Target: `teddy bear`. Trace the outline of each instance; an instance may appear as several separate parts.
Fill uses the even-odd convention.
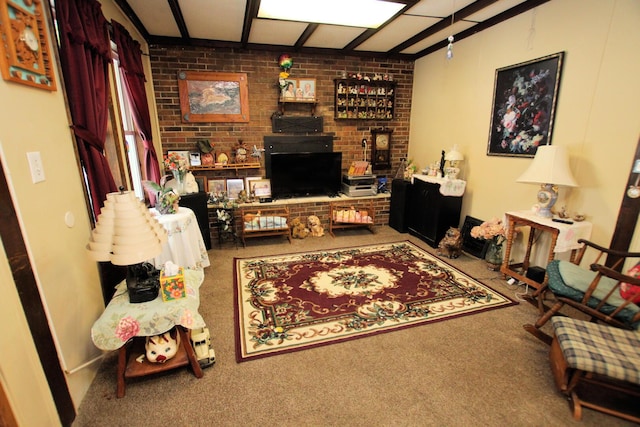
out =
[[[436,254],[442,256],[446,256],[452,259],[458,258],[461,253],[462,249],[462,237],[459,228],[450,227],[445,234],[443,238],[440,242],[438,246]]]
[[[306,238],[310,233],[310,231],[302,220],[298,217],[299,218],[294,218],[291,222],[292,237],[302,239]]]
[[[307,223],[310,230],[312,236],[316,237],[320,237],[324,235],[324,229],[321,224],[320,220],[317,216],[313,215],[310,215],[307,220]]]

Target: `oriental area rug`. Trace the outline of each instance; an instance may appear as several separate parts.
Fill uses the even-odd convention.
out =
[[[238,362],[319,346],[448,319],[513,305],[517,303],[468,276],[410,242],[394,243],[253,258],[238,258],[234,259],[236,334],[236,358]]]

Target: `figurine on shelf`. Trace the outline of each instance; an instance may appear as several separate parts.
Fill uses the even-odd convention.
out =
[[[247,150],[244,144],[243,140],[239,140],[238,146],[236,148],[236,159],[235,157],[236,163],[245,163],[247,160]]]

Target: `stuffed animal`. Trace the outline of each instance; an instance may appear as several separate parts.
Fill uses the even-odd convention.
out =
[[[324,229],[321,224],[320,220],[317,216],[313,215],[312,215],[308,217],[307,222],[309,228],[312,236],[316,237],[320,237],[324,235]]]
[[[299,218],[294,218],[291,222],[292,237],[302,239],[306,238],[310,233],[310,231],[302,220],[298,217]]]
[[[461,254],[462,248],[462,237],[459,229],[450,227],[443,238],[440,242],[437,249],[436,254],[442,256],[446,256],[450,258],[457,258]]]
[[[171,330],[159,335],[146,337],[145,350],[146,348],[146,357],[150,363],[164,363],[176,355],[180,342],[180,337],[175,327],[171,329]]]

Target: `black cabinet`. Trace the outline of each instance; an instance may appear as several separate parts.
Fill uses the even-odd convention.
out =
[[[194,211],[203,239],[205,246],[207,250],[211,249],[211,242],[209,222],[207,200],[208,202],[208,194],[203,192],[181,195],[179,204]]]
[[[390,205],[389,226],[402,233],[408,232],[407,223],[408,218],[407,218],[409,198],[409,191],[411,186],[410,182],[403,179],[393,179],[391,189]]]
[[[415,179],[409,188],[409,197],[407,213],[407,224],[409,232],[425,241],[432,247],[436,247],[445,234],[449,227],[459,227],[462,197],[445,196],[440,193],[440,184],[431,182],[427,182],[419,179]]]

